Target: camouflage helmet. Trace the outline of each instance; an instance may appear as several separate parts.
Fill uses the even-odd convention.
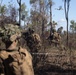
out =
[[[8,40],[7,41],[9,40],[13,42],[16,38],[21,36],[21,30],[19,26],[11,24],[6,24],[8,25],[4,25],[4,27],[0,27],[0,34],[2,34],[2,36],[1,35],[0,37],[2,37],[3,41],[4,40]]]

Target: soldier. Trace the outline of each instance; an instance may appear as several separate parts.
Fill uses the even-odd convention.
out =
[[[41,47],[41,41],[40,37],[36,32],[35,34],[34,30],[29,28],[26,33],[25,31],[23,34],[25,40],[26,40],[28,48],[29,47],[31,54],[32,52],[33,60],[33,65],[34,63],[33,67],[36,68],[39,61],[39,56],[38,56],[34,53],[38,53],[40,51]]]
[[[53,30],[53,39],[51,40],[53,44],[54,42],[55,44],[55,46],[60,45],[61,41],[61,36],[59,35],[60,34],[55,31],[57,30]]]
[[[21,35],[19,34],[21,33],[16,33],[12,31],[11,30],[7,32],[9,33],[7,34],[6,35],[7,31],[6,33],[7,29],[5,32],[1,32],[5,35],[2,36],[2,40],[5,44],[6,45],[6,49],[0,49],[0,58],[2,62],[0,62],[4,67],[3,70],[4,68],[3,72],[4,70],[4,75],[34,75],[34,73],[32,65],[32,57],[30,53],[25,49],[24,49],[20,46],[19,45],[19,39]],[[7,35],[10,33],[8,32],[12,32],[11,35]]]
[[[33,29],[29,28],[28,31],[23,33],[24,37],[25,41],[26,39],[27,45],[30,49],[31,50],[33,50],[30,52],[38,52],[39,49],[40,51],[41,45],[41,40],[39,35],[35,33],[35,31]]]

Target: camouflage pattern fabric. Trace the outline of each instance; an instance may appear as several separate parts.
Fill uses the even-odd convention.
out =
[[[32,57],[28,51],[27,50],[20,47],[20,50],[18,50],[22,53],[20,55],[19,52],[17,50],[13,52],[1,51],[0,56],[0,58],[4,59],[3,60],[4,65],[5,75],[34,75],[34,73],[32,63]]]
[[[29,34],[27,41],[26,39],[27,43],[27,44],[30,49],[31,50],[33,51],[31,52],[38,52],[39,49],[40,51],[41,45],[41,40],[39,35],[35,33],[34,33],[30,35]]]
[[[8,25],[4,25],[4,27],[0,27],[0,49],[5,49],[6,47],[6,43],[5,45],[4,41],[11,41],[12,42],[16,39],[21,36],[21,31],[22,31],[20,27],[16,25],[10,24],[6,24]]]
[[[55,31],[53,34],[53,39],[51,41],[53,44],[54,42],[56,46],[61,44],[61,36],[59,35],[60,34]]]
[[[6,49],[6,45],[5,44],[2,40],[2,38],[0,38],[0,49]]]
[[[17,26],[11,25],[13,24],[9,24],[7,25],[6,25],[2,28],[0,28],[0,34],[2,34],[0,37],[5,44],[6,46],[7,46],[9,41],[13,42],[11,44],[10,42],[8,47],[5,48],[7,49],[4,49],[0,48],[0,57],[2,61],[2,63],[4,67],[4,74],[7,75],[34,75],[34,73],[32,63],[32,58],[31,54],[26,50],[28,49],[24,49],[20,46],[18,46],[18,40],[20,39],[16,39],[21,36],[21,29]],[[5,39],[7,42],[5,43]]]
[[[27,45],[30,49],[31,52],[38,52],[39,49],[40,51],[41,45],[41,40],[39,35],[34,32],[34,30],[30,29],[27,30],[27,31],[23,33],[23,37],[26,41]]]
[[[19,26],[11,24],[7,24],[6,26],[5,24],[3,28],[0,27],[0,34],[2,34],[2,36],[1,37],[7,40],[9,39],[9,36],[11,36],[15,34],[19,34],[16,36],[21,36],[21,31],[22,31]]]
[[[53,39],[57,39],[55,40],[60,41],[61,40],[61,36],[56,32],[54,32]]]
[[[33,42],[35,46],[34,46],[38,51],[40,49],[41,45],[41,40],[39,35],[35,33],[31,35],[31,36],[33,40]]]

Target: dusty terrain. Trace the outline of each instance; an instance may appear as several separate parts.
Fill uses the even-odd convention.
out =
[[[50,49],[46,49],[44,53],[41,52],[41,53],[37,55],[45,57],[43,58],[42,58],[40,63],[38,63],[38,67],[36,71],[38,75],[76,75],[76,50],[64,50],[62,51],[58,49],[54,48]]]

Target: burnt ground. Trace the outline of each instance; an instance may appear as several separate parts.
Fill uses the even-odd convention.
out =
[[[42,52],[38,54],[39,56],[43,55],[44,56],[45,55],[44,59],[43,57],[42,59],[37,65],[36,69],[35,70],[35,74],[38,75],[76,75],[76,50],[65,50],[61,51],[55,48],[51,48],[53,49],[46,49],[44,54],[43,52],[42,54]]]

